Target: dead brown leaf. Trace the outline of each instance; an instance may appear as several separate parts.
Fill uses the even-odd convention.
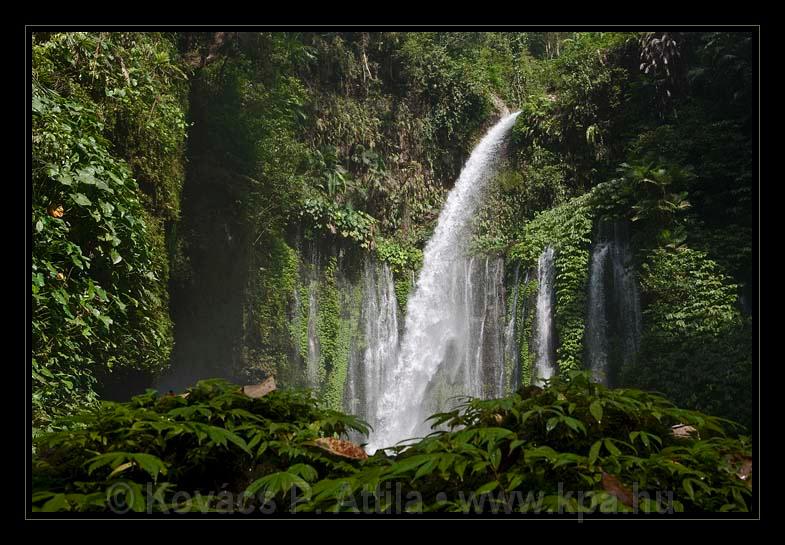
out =
[[[64,209],[62,205],[51,204],[48,208],[48,212],[50,216],[57,218],[62,218],[64,214]]]
[[[357,460],[363,460],[369,457],[362,447],[350,441],[333,438],[319,438],[314,442],[321,448],[333,454],[344,457]]]
[[[752,480],[752,471],[753,469],[751,457],[736,454],[731,456],[726,456],[725,460],[734,467],[737,467],[735,474],[741,480],[748,484],[750,484]]]
[[[274,376],[270,376],[262,382],[258,384],[243,386],[242,390],[245,395],[254,399],[262,397],[275,390],[277,388]]]
[[[678,424],[673,426],[672,427],[672,436],[679,438],[690,438],[694,433],[696,437],[699,438],[698,430],[695,427],[683,424]]]
[[[605,472],[602,472],[602,476],[601,483],[605,491],[614,496],[625,505],[629,507],[633,505],[633,493],[621,483],[618,478]]]

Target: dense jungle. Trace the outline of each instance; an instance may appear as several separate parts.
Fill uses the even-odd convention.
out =
[[[241,513],[259,516],[338,513],[448,515],[633,513],[651,517],[754,511],[753,446],[755,428],[753,319],[759,297],[753,267],[753,207],[757,205],[757,34],[752,28],[738,31],[506,32],[33,32],[31,58],[31,367],[32,487],[28,501],[32,512]]]

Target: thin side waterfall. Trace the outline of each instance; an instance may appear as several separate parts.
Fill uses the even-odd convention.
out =
[[[467,332],[467,336],[474,344],[472,352],[474,356],[470,363],[470,368],[476,371],[477,376],[464,383],[462,390],[466,392],[472,391],[474,396],[486,398],[501,397],[504,392],[504,325],[505,318],[504,269],[503,259],[486,257],[482,266],[480,280],[473,295],[476,321],[479,325]]]
[[[455,394],[476,394],[481,370],[478,366],[480,357],[471,363],[466,361],[466,349],[471,347],[466,334],[467,322],[471,323],[467,310],[474,310],[467,299],[473,299],[475,271],[472,262],[466,267],[467,243],[470,238],[471,220],[479,204],[482,191],[493,174],[506,137],[517,117],[517,113],[504,118],[491,128],[470,155],[440,214],[435,231],[424,251],[423,266],[407,306],[404,334],[400,352],[376,406],[377,427],[370,438],[369,449],[373,451],[380,447],[391,446],[404,439],[427,434],[430,429],[423,421],[434,404],[434,396],[450,389],[439,386],[439,370],[444,369],[445,375],[459,378],[457,390],[470,386],[472,391],[455,391]],[[461,291],[465,294],[463,298],[454,296]],[[465,362],[462,370],[459,362]]]
[[[538,258],[538,288],[536,310],[535,338],[536,358],[532,380],[533,385],[541,386],[545,380],[550,379],[555,373],[555,341],[553,333],[553,310],[555,297],[554,284],[554,250],[549,245]]]
[[[308,346],[306,366],[306,377],[308,386],[315,389],[318,388],[319,379],[318,374],[320,354],[320,346],[317,328],[318,310],[318,283],[317,279],[319,258],[316,249],[311,252],[310,277],[308,291],[308,321],[307,325],[308,341]]]
[[[632,257],[626,225],[620,222],[600,225],[598,239],[593,248],[589,275],[588,307],[585,340],[585,347],[588,364],[594,380],[608,386],[613,380],[614,371],[625,365],[634,364],[639,349],[642,323],[639,293],[632,265]]]
[[[509,367],[513,374],[511,388],[515,389],[519,382],[519,357],[520,355],[517,342],[517,316],[519,285],[519,280],[520,262],[515,266],[513,282],[513,297],[510,310],[509,317],[504,333],[504,344],[505,370]],[[504,393],[504,376],[500,376],[499,390]]]
[[[366,347],[363,354],[362,365],[362,385],[361,410],[357,413],[375,428],[377,424],[375,401],[381,396],[385,388],[386,380],[385,374],[392,368],[397,358],[399,346],[398,310],[392,273],[387,264],[379,265],[371,261],[367,261],[364,272],[363,305],[361,319],[363,325]]]
[[[360,384],[362,377],[362,364],[357,360],[356,351],[350,351],[348,361],[347,379],[344,394],[344,408],[347,413],[358,416],[367,422],[368,418],[365,415],[362,396],[364,392]]]
[[[478,331],[482,337],[481,322],[477,320],[474,310],[475,292],[475,257],[471,257],[468,261],[463,264],[463,278],[459,272],[451,274],[453,283],[459,286],[463,294],[463,300],[459,301],[456,297],[451,297],[451,301],[456,312],[452,318],[461,317],[456,319],[457,325],[461,330],[461,338],[464,344],[462,352],[449,346],[446,361],[443,365],[443,369],[449,370],[450,382],[454,384],[462,380],[468,387],[465,395],[480,396],[480,387],[477,367],[475,365],[477,354],[476,340],[472,335],[472,331]],[[455,370],[463,368],[463,374],[458,374]]]
[[[505,383],[506,379],[504,355],[504,329],[506,305],[504,279],[504,260],[496,257],[493,261],[486,283],[486,299],[491,298],[487,306],[490,313],[488,322],[491,326],[486,337],[488,347],[484,351],[486,355],[483,360],[485,367],[485,373],[484,384],[492,385],[493,389],[488,388],[484,395],[488,398],[495,398],[502,397],[505,392]]]
[[[642,330],[642,319],[639,292],[632,264],[632,256],[626,224],[615,222],[613,226],[613,243],[611,247],[611,256],[613,267],[614,298],[616,305],[620,347],[619,348],[621,363],[625,365],[634,363],[639,349]]]
[[[607,341],[608,337],[608,327],[606,313],[605,280],[605,272],[609,249],[608,243],[599,243],[594,245],[591,258],[589,279],[588,309],[586,322],[585,337],[589,368],[595,381],[607,385],[608,357]]]

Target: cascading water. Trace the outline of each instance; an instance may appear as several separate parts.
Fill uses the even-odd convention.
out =
[[[611,256],[613,267],[614,300],[616,304],[620,346],[619,350],[622,364],[633,364],[639,350],[642,325],[641,308],[638,288],[634,272],[631,265],[632,257],[626,225],[616,221],[613,225],[613,243],[611,247]]]
[[[347,390],[346,394],[348,410],[366,421],[376,428],[376,401],[384,390],[386,382],[385,374],[392,368],[397,358],[399,345],[399,332],[398,311],[393,276],[387,264],[379,264],[369,259],[365,264],[363,275],[363,289],[362,310],[360,318],[365,344],[361,357],[355,352],[351,353],[349,359]]]
[[[586,322],[585,341],[588,358],[588,365],[596,382],[607,384],[608,357],[607,342],[608,337],[607,328],[605,286],[605,271],[609,248],[608,243],[597,243],[592,250],[589,279],[588,309]]]
[[[472,346],[469,354],[473,357],[467,358],[467,365],[471,372],[471,382],[465,380],[460,390],[476,396],[486,398],[503,396],[504,390],[504,333],[503,326],[505,317],[504,282],[504,264],[501,258],[493,259],[486,257],[483,262],[474,261],[480,269],[473,277],[480,281],[474,283],[468,307],[474,311],[472,320],[467,321],[467,325],[476,324],[465,333]]]
[[[308,321],[307,325],[308,341],[306,367],[306,373],[307,385],[312,388],[317,389],[319,380],[318,373],[320,354],[320,346],[317,328],[318,310],[318,282],[317,278],[319,259],[318,253],[315,246],[311,252],[311,258],[309,274],[308,295]]]
[[[641,334],[641,309],[638,289],[631,263],[632,258],[626,226],[619,222],[614,222],[609,232],[608,224],[600,224],[598,240],[593,247],[589,277],[588,309],[585,342],[587,358],[594,380],[607,386],[611,381],[611,369],[634,363],[638,352]]]
[[[485,365],[485,372],[484,383],[494,386],[493,390],[484,392],[485,397],[502,397],[505,392],[505,331],[503,327],[504,323],[506,307],[504,288],[504,262],[502,258],[498,258],[493,261],[492,272],[490,276],[486,275],[486,285],[490,287],[485,290],[486,298],[491,297],[487,306],[490,316],[490,323],[492,327],[488,331],[485,354],[490,354],[490,357],[485,357],[482,361]],[[486,271],[488,271],[488,260],[486,260]]]
[[[423,419],[433,406],[433,396],[440,390],[434,380],[440,368],[459,382],[458,390],[469,387],[471,391],[455,391],[456,394],[478,395],[484,341],[480,343],[473,362],[469,362],[474,342],[471,335],[466,336],[466,329],[472,327],[472,319],[476,319],[473,290],[474,274],[473,261],[466,262],[466,246],[470,236],[470,221],[479,203],[482,191],[493,172],[506,136],[513,125],[518,112],[504,118],[491,128],[473,151],[465,165],[440,214],[434,234],[425,248],[422,268],[413,293],[407,304],[404,335],[399,355],[385,382],[385,388],[376,405],[376,427],[370,438],[369,447],[371,451],[429,431]],[[486,305],[481,317],[480,338],[484,336]],[[463,290],[464,298],[456,297]]]
[[[306,375],[308,384],[311,388],[318,388],[318,367],[320,355],[319,342],[317,327],[318,305],[317,293],[318,285],[316,281],[311,281],[309,285],[308,296],[308,345]]]
[[[538,258],[538,288],[536,308],[535,340],[536,358],[532,380],[533,385],[541,386],[545,380],[550,379],[555,373],[554,359],[555,347],[555,341],[553,333],[553,309],[555,296],[554,287],[554,250],[549,245]]]
[[[504,347],[505,369],[509,366],[512,370],[513,375],[512,384],[513,389],[518,383],[519,363],[520,355],[517,343],[517,316],[519,289],[519,280],[520,262],[515,267],[513,283],[513,297],[508,321],[504,331]],[[504,392],[504,383],[503,381],[505,377],[500,376],[500,391]]]

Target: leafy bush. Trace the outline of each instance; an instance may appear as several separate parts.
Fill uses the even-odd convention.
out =
[[[387,239],[379,237],[376,242],[376,253],[380,260],[389,264],[392,271],[396,276],[404,275],[410,272],[419,270],[422,263],[423,253],[421,249],[407,245],[399,243],[392,239]]]
[[[32,325],[33,425],[46,428],[54,414],[95,401],[96,374],[124,368],[155,372],[166,366],[172,346],[172,325],[168,313],[168,266],[163,223],[178,218],[180,190],[183,180],[183,149],[185,136],[184,87],[185,75],[177,65],[173,43],[166,36],[155,33],[69,33],[36,34],[33,41],[32,124],[33,187],[32,200]]]
[[[38,417],[45,419],[45,414],[75,403],[83,396],[90,400],[96,366],[123,366],[159,369],[166,363],[171,346],[171,326],[167,314],[164,280],[167,268],[161,240],[156,238],[153,221],[145,211],[128,167],[110,154],[110,145],[100,134],[100,124],[95,110],[38,88],[33,97],[34,120],[33,153],[38,165],[34,173],[33,218],[34,247],[32,268],[34,405]]]
[[[677,250],[656,249],[643,265],[641,279],[642,293],[646,307],[644,311],[644,331],[639,364],[626,370],[625,384],[660,390],[681,405],[733,418],[748,427],[752,424],[752,351],[751,319],[743,316],[737,307],[737,288],[703,252],[684,247]]]
[[[686,512],[748,511],[751,507],[751,449],[748,437],[727,438],[725,420],[678,408],[658,395],[627,389],[610,390],[591,382],[588,373],[568,372],[541,388],[527,387],[506,398],[494,400],[467,400],[454,410],[431,417],[436,431],[417,442],[388,449],[392,455],[379,452],[363,461],[354,461],[322,450],[319,439],[353,430],[366,433],[367,427],[355,418],[321,408],[306,393],[277,391],[255,400],[222,381],[201,381],[184,396],[159,397],[151,391],[125,404],[110,403],[70,419],[71,429],[39,437],[34,465],[33,509],[45,511],[90,511],[123,508],[148,510],[142,487],[151,481],[151,511],[192,510],[219,511],[249,503],[279,501],[282,510],[304,512],[430,512],[628,512],[632,510]],[[235,495],[232,505],[210,490],[223,481]],[[694,435],[675,437],[671,425],[692,425]],[[190,500],[177,502],[175,491],[191,491]],[[397,497],[408,502],[403,507],[388,493],[394,485]]]
[[[593,202],[594,206],[611,217],[620,210],[631,216],[631,221],[635,222],[643,220],[653,222],[658,226],[668,226],[675,215],[690,208],[686,191],[679,191],[693,175],[690,168],[683,168],[677,165],[660,166],[651,161],[647,164],[632,164],[622,163],[617,169],[621,178],[595,186]]]
[[[353,241],[359,244],[361,248],[372,249],[374,243],[373,234],[376,221],[372,216],[360,210],[356,210],[351,206],[341,206],[317,194],[317,196],[304,200],[300,215],[308,220],[313,228],[320,232],[328,232]]]
[[[318,439],[355,431],[367,434],[368,427],[356,418],[319,407],[307,391],[275,391],[259,399],[252,399],[242,394],[239,388],[219,379],[199,382],[184,395],[159,396],[151,389],[127,403],[102,402],[101,406],[67,418],[61,423],[70,429],[41,435],[36,441],[37,454],[34,463],[34,510],[53,511],[84,511],[109,510],[112,505],[137,511],[146,511],[143,490],[146,481],[154,483],[157,510],[200,510],[203,505],[220,501],[218,488],[227,482],[231,490],[242,491],[260,478],[284,470],[293,471],[298,464],[307,464],[311,473],[327,477],[353,471],[353,464],[328,454],[314,442]],[[183,505],[172,500],[172,496],[178,489],[205,494]]]
[[[111,153],[117,158],[125,160],[132,171],[132,175],[142,187],[148,210],[168,220],[177,220],[180,207],[180,191],[183,183],[186,112],[187,77],[171,36],[159,33],[104,32],[100,33],[66,32],[50,34],[44,39],[36,35],[33,50],[33,80],[36,85],[88,108],[94,108],[100,124],[85,135],[101,134],[112,143]]]

